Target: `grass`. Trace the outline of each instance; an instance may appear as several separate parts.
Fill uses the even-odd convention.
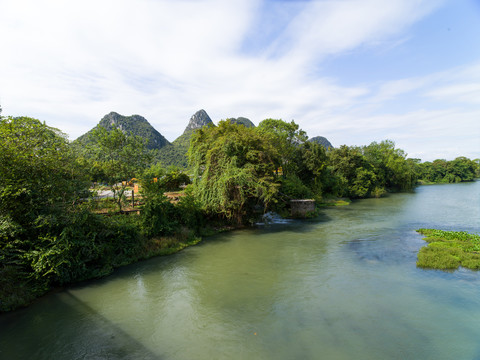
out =
[[[147,259],[155,256],[159,256],[170,255],[180,251],[189,246],[195,245],[199,243],[202,239],[199,237],[192,237],[188,239],[182,240],[177,237],[155,237],[147,241],[145,245],[142,253],[140,259]]]
[[[325,199],[321,199],[323,200],[317,205],[322,207],[329,206],[344,206],[349,205],[351,204],[351,200],[347,198],[329,198]]]
[[[470,233],[463,231],[458,232],[454,231],[447,231],[432,229],[419,229],[418,232],[425,236],[424,240],[429,244],[425,247],[421,248],[417,256],[417,266],[423,268],[447,270],[456,269],[461,266],[469,269],[476,270],[480,270],[480,235]]]

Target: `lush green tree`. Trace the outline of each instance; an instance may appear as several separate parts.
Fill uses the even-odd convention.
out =
[[[437,159],[432,162],[433,177],[432,181],[435,182],[448,182],[447,178],[446,180],[445,178],[447,174],[448,164],[447,160],[443,159]]]
[[[480,159],[477,158],[477,159],[472,160],[474,164],[475,168],[475,178],[479,178],[480,176]]]
[[[35,119],[24,117],[15,118],[8,117],[0,119],[0,287],[0,298],[7,303],[14,302],[11,294],[25,288],[25,283],[36,280],[36,285],[31,287],[43,290],[53,276],[52,267],[69,262],[61,248],[65,249],[71,246],[61,241],[68,235],[64,230],[66,225],[75,226],[72,218],[77,216],[76,205],[80,198],[88,196],[88,183],[67,141],[65,134]],[[55,261],[50,261],[54,253],[59,254]],[[11,283],[19,284],[12,288]]]
[[[288,201],[294,199],[311,199],[315,197],[315,195],[311,188],[304,183],[296,174],[291,174],[286,177],[281,179],[281,186],[279,190],[281,197],[285,204],[288,204]],[[282,209],[284,204],[280,204],[279,208]]]
[[[170,166],[167,170],[161,181],[164,185],[165,191],[173,191],[180,190],[182,186],[187,185],[191,183],[190,177],[182,170],[175,166]]]
[[[190,190],[185,190],[177,203],[173,204],[165,195],[165,191],[178,190],[183,183],[190,182],[189,177],[177,168],[172,167],[167,170],[157,163],[144,171],[141,181],[141,191],[144,203],[143,210],[141,214],[141,225],[142,233],[148,237],[168,235],[172,235],[186,228],[196,234],[200,233],[200,229],[204,224],[204,219],[200,204],[194,197]]]
[[[363,152],[366,159],[371,165],[375,174],[375,185],[377,189],[390,190],[395,190],[404,191],[413,189],[416,183],[417,178],[415,168],[415,163],[411,161],[407,161],[405,152],[401,149],[395,148],[395,143],[390,140],[385,140],[379,143],[375,142],[363,147]]]
[[[39,217],[43,214],[63,211],[85,195],[88,183],[82,173],[82,169],[76,161],[75,155],[69,147],[66,135],[57,130],[46,125],[35,119],[24,117],[14,118],[8,117],[0,119],[0,215],[11,217],[20,226],[30,227],[33,222],[39,221]]]
[[[141,178],[141,186],[150,192],[171,191],[176,191],[181,190],[182,187],[191,183],[190,177],[181,169],[175,166],[171,166],[166,169],[164,169],[160,163],[156,163],[143,171]]]
[[[280,156],[278,158],[279,162],[277,165],[282,167],[284,175],[292,174],[297,172],[297,164],[294,160],[297,148],[307,140],[307,138],[305,131],[301,130],[298,125],[293,120],[289,123],[279,119],[266,119],[261,122],[257,128],[259,132],[267,134],[274,137],[274,140]]]
[[[303,182],[305,184],[311,188],[314,194],[320,197],[325,188],[328,172],[327,173],[328,159],[325,147],[317,143],[311,142],[305,142],[297,149],[301,156],[296,162],[297,164],[297,175]]]
[[[336,195],[355,198],[368,196],[374,189],[374,184],[372,184],[372,167],[365,158],[360,147],[351,147],[343,145],[338,148],[332,149],[329,153],[329,162],[331,166],[332,173],[337,179],[337,181],[340,185],[336,187],[338,192]],[[366,184],[362,184],[362,180],[366,180]]]
[[[101,175],[110,187],[113,193],[119,209],[121,212],[126,188],[129,181],[133,178],[140,175],[144,169],[148,166],[152,158],[151,154],[147,149],[144,140],[140,137],[127,134],[117,128],[109,130],[99,126],[91,133],[94,140],[91,150],[94,155],[95,162],[97,168],[102,169],[98,173]]]
[[[450,182],[473,181],[476,176],[476,163],[473,161],[465,157],[459,157],[449,162],[448,161],[447,171],[450,175],[450,178],[454,181],[448,181]]]
[[[437,159],[432,162],[425,162],[417,165],[418,176],[423,182],[440,183],[453,183],[465,181],[472,181],[479,176],[479,169],[478,162],[469,159],[465,157],[457,157],[456,159],[449,161],[442,159]]]
[[[275,200],[278,186],[273,175],[278,163],[278,150],[275,138],[271,133],[258,131],[257,128],[248,128],[231,124],[227,121],[221,121],[217,127],[203,128],[196,131],[193,135],[189,151],[189,159],[194,171],[194,193],[207,213],[220,215],[241,224],[253,215],[255,206],[259,206],[264,209]]]

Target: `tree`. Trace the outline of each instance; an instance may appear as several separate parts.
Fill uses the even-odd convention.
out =
[[[403,191],[410,190],[414,187],[417,179],[414,162],[406,160],[406,155],[404,151],[395,147],[395,143],[390,140],[384,140],[379,143],[373,142],[369,145],[362,148],[365,158],[372,166],[376,178],[375,185],[378,189],[391,190],[399,190]]]
[[[152,158],[151,154],[146,148],[145,143],[141,137],[125,134],[122,130],[115,128],[109,131],[99,125],[92,133],[94,144],[91,150],[94,154],[97,166],[101,169],[104,179],[110,187],[114,194],[114,198],[120,211],[122,210],[122,203],[127,185],[128,181],[141,173],[142,170],[146,168]]]
[[[299,168],[298,171],[298,175],[302,181],[319,195],[322,190],[324,178],[326,175],[326,168],[328,159],[325,147],[317,143],[311,142],[304,142],[299,149],[301,156],[297,163]]]
[[[26,117],[13,118],[9,117],[0,119],[0,215],[9,216],[22,226],[30,226],[41,214],[62,211],[67,207],[71,205],[80,197],[84,196],[87,185],[86,179],[76,161],[75,155],[68,146],[67,136],[56,129],[48,126],[38,120]]]
[[[448,163],[447,172],[452,175],[449,176],[454,180],[450,182],[473,181],[476,176],[476,163],[473,161],[465,157],[458,157]]]
[[[239,224],[252,217],[256,206],[266,209],[270,203],[274,201],[278,186],[273,175],[278,161],[278,150],[276,146],[275,139],[271,134],[263,133],[255,128],[248,128],[232,124],[227,121],[222,121],[215,127],[198,129],[193,135],[189,151],[189,161],[194,170],[194,187],[195,195],[199,200],[207,213],[222,216]]]
[[[358,147],[342,145],[343,146],[331,150],[329,154],[329,161],[331,165],[332,174],[337,178],[340,185],[337,187],[338,191],[337,195],[355,198],[365,197],[369,196],[375,187],[375,176],[372,165],[368,162],[362,153],[362,149]]]
[[[71,261],[64,256],[67,251],[78,253],[66,239],[65,225],[69,226],[74,223],[76,204],[80,198],[87,196],[88,182],[76,160],[75,155],[69,146],[65,134],[35,119],[24,117],[0,119],[0,309],[4,310],[19,304],[11,294],[21,292],[20,298],[27,300],[32,297],[32,292],[44,290],[56,270],[72,265]],[[33,281],[35,285],[24,285]]]
[[[301,130],[298,125],[293,120],[289,123],[279,119],[266,119],[259,123],[258,129],[261,133],[268,134],[274,138],[275,144],[280,154],[278,166],[282,167],[284,175],[288,175],[288,173],[295,173],[297,170],[297,165],[293,158],[297,148],[307,140],[307,138],[305,131]]]

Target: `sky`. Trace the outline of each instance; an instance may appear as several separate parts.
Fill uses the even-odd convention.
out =
[[[215,122],[232,117],[247,117],[256,124],[267,118],[294,120],[310,137],[324,136],[336,147],[343,145],[367,145],[374,141],[391,140],[411,157],[429,161],[439,158],[450,160],[460,156],[480,159],[480,0],[317,0],[305,1],[283,0],[92,0],[73,1],[52,0],[0,0],[0,104],[4,116],[27,116],[39,119],[63,131],[73,140],[95,126],[103,116],[112,111],[125,115],[142,114],[169,142],[181,135],[192,115],[203,108]]]

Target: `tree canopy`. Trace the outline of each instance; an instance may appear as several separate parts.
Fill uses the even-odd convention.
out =
[[[141,137],[127,134],[118,128],[114,128],[109,130],[99,126],[92,132],[92,136],[95,140],[92,146],[91,151],[95,160],[95,166],[100,170],[103,180],[107,182],[113,192],[120,210],[122,207],[122,200],[128,181],[141,173],[149,164],[152,158],[151,154],[146,148],[145,142]]]
[[[274,137],[269,133],[263,133],[254,128],[249,128],[233,124],[228,121],[221,121],[218,126],[200,129],[193,134],[189,151],[189,157],[190,163],[194,170],[194,189],[196,195],[206,211],[211,214],[220,214],[226,218],[241,223],[247,217],[251,216],[255,206],[265,209],[275,198],[278,187],[275,181],[274,174],[279,154]]]
[[[42,215],[54,211],[63,211],[65,207],[72,205],[80,196],[84,195],[88,184],[82,168],[77,164],[75,155],[69,147],[66,135],[57,129],[48,126],[38,120],[26,117],[11,118],[13,117],[0,118],[0,216],[9,217],[21,226],[28,226]]]

